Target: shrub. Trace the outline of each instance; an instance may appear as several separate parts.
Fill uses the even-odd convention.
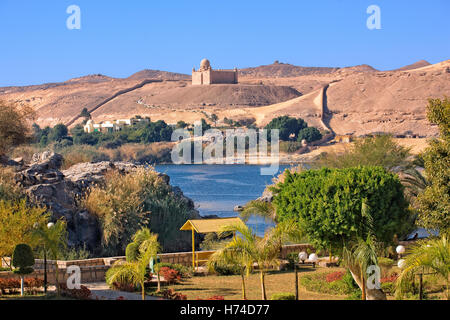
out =
[[[175,270],[167,267],[164,267],[160,268],[159,274],[164,277],[164,278],[169,284],[173,284],[181,280],[181,278],[180,274]]]
[[[166,289],[168,290],[161,291],[158,295],[165,299],[170,300],[187,300],[187,296],[180,293],[175,292],[173,289]]]
[[[8,289],[8,293],[12,293],[16,291],[16,290],[20,288],[20,280],[16,278],[0,278],[0,293],[2,294],[6,294]],[[37,289],[43,287],[44,283],[43,280],[44,279],[27,277],[28,278],[24,278],[24,285],[29,291],[33,293],[37,291]]]
[[[181,278],[188,278],[192,277],[193,274],[190,268],[184,266],[180,264],[164,263],[159,263],[154,266],[156,266],[160,268],[167,267],[177,271],[180,274]]]
[[[393,273],[387,277],[381,278],[380,281],[382,283],[386,283],[391,282],[391,283],[396,281],[398,277],[398,274],[397,273]]]
[[[296,141],[280,141],[279,147],[279,151],[281,152],[288,153],[293,153],[297,151],[302,148],[301,140],[300,142]]]
[[[237,265],[229,265],[215,262],[213,268],[215,273],[223,276],[234,275],[240,275],[241,273],[241,267]]]
[[[67,285],[65,284],[60,284],[61,295],[64,296],[73,298],[79,300],[90,300],[91,298],[91,293],[90,289],[83,285],[80,286],[80,289],[68,289]]]
[[[288,254],[287,254],[288,266],[286,266],[290,269],[294,269],[294,264],[299,262],[298,252],[292,252]]]
[[[185,234],[179,230],[186,220],[191,219],[196,213],[192,203],[187,201],[175,192],[162,176],[150,168],[140,168],[131,173],[124,175],[118,172],[112,172],[107,175],[104,185],[92,187],[85,200],[85,205],[90,213],[96,215],[100,223],[101,228],[103,252],[104,255],[123,255],[127,244],[132,242],[132,236],[142,228],[149,228],[152,232],[160,235],[159,240],[164,251],[177,250],[180,246],[180,240]]]
[[[270,300],[295,300],[295,294],[289,293],[276,293],[272,295]]]
[[[393,294],[395,291],[395,283],[389,282],[383,282],[385,283],[381,283],[381,288],[386,294],[393,295]]]
[[[333,282],[338,280],[342,280],[345,274],[345,272],[339,271],[335,271],[337,272],[333,272],[328,274],[327,273],[326,280],[328,283]]]
[[[336,280],[332,282],[327,282],[326,277],[331,273],[325,273],[309,275],[302,276],[299,280],[301,285],[305,287],[307,290],[315,292],[340,295],[351,294],[355,291],[359,290],[353,282],[353,278],[349,272],[344,274],[340,280]]]

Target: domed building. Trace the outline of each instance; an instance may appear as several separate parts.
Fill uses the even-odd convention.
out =
[[[222,84],[238,84],[238,73],[237,68],[230,70],[213,70],[210,63],[209,59],[203,59],[200,63],[200,67],[197,71],[193,67],[192,74],[192,85],[199,85]]]

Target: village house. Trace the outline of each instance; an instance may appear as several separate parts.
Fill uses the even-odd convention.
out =
[[[110,133],[118,131],[121,131],[124,127],[136,125],[137,123],[144,122],[150,122],[150,118],[135,118],[128,119],[121,119],[113,121],[107,121],[96,123],[92,120],[88,120],[84,126],[84,132],[88,133],[99,132],[106,133]]]

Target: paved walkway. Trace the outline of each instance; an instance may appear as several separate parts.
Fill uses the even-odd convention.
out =
[[[127,300],[142,300],[141,294],[139,293],[119,291],[115,290],[111,290],[108,285],[104,281],[99,283],[89,283],[84,285],[91,290],[93,299],[104,300],[117,300],[120,296]],[[145,300],[159,300],[159,297],[150,296],[146,295]]]

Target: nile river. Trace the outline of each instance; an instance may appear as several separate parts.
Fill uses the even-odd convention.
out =
[[[193,200],[201,215],[216,215],[220,217],[233,217],[239,214],[233,210],[236,205],[244,205],[249,201],[260,197],[266,186],[271,184],[273,176],[261,175],[260,168],[264,166],[254,165],[156,165],[156,170],[169,176],[171,181],[171,186],[179,186],[185,195]],[[262,235],[264,231],[271,224],[259,218],[253,218],[247,223],[257,234]],[[284,165],[280,165],[277,175],[289,166]]]

